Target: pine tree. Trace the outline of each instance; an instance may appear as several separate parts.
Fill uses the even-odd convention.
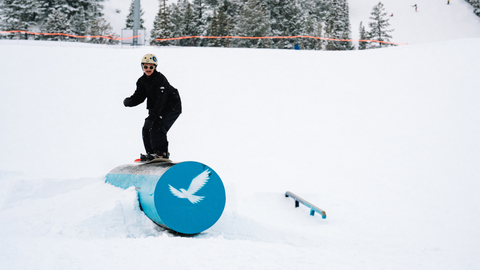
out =
[[[303,33],[307,35],[318,37],[322,37],[323,35],[324,26],[327,16],[330,12],[332,4],[331,0],[299,0],[301,9],[303,13],[304,29]],[[312,49],[321,50],[325,41],[318,39],[316,40],[305,40],[305,49]],[[313,29],[313,32],[310,31]]]
[[[170,20],[170,15],[171,17],[169,6],[168,8],[166,4],[166,0],[160,0],[160,8],[158,13],[155,18],[153,28],[151,31],[151,38],[150,45],[159,45],[166,46],[172,43],[169,41],[160,41],[162,42],[155,41],[155,39],[162,38],[172,38],[172,31],[171,33],[173,27]]]
[[[341,28],[341,39],[344,40],[340,42],[340,50],[353,50],[354,48],[353,41],[352,43],[351,36],[351,27],[349,17],[349,8],[347,0],[341,0],[340,3],[340,11],[341,9],[340,17],[341,23],[342,21]]]
[[[212,17],[210,18],[210,22],[209,27],[207,32],[209,36],[215,36],[213,37],[220,36],[221,36],[220,31],[219,21],[219,17],[217,13],[216,8],[214,8]],[[218,47],[220,46],[221,38],[216,38],[214,39],[209,39],[207,44],[209,45],[207,46]]]
[[[13,30],[21,30],[25,31],[32,30],[32,27],[36,26],[36,22],[41,12],[39,3],[35,0],[4,0],[0,5],[0,30],[8,31]],[[24,34],[25,38],[27,38],[27,34]]]
[[[206,35],[207,31],[207,18],[206,14],[207,8],[205,2],[205,0],[193,0],[192,8],[193,10],[193,17],[194,31],[193,31],[195,36],[202,36]],[[203,39],[197,39],[193,40],[193,45],[196,46],[206,46],[208,41],[207,41]]]
[[[474,11],[475,14],[480,17],[480,0],[465,0],[469,3],[475,8]]]
[[[105,0],[78,0],[74,1],[70,0],[36,0],[39,2],[40,16],[39,22],[45,23],[49,15],[55,11],[65,15],[69,26],[69,33],[82,36],[86,35],[91,27],[98,22],[97,20],[103,16],[102,11],[104,7],[100,4]],[[45,29],[44,25],[40,25],[40,29]],[[74,39],[68,39],[73,41]]]
[[[207,35],[212,36],[230,36],[234,34],[233,32],[235,24],[235,17],[237,13],[237,7],[238,6],[227,0],[223,0],[219,6],[213,9],[213,15],[207,18]],[[208,46],[214,46],[229,47],[231,40],[223,38],[217,39],[208,39]]]
[[[222,0],[219,4],[219,14],[221,10],[225,13],[227,18],[231,21],[235,20],[234,19],[241,11],[244,3],[242,1],[244,0]]]
[[[100,23],[105,25],[109,23],[98,20],[103,16],[103,6],[101,3],[105,0],[8,0],[4,0],[0,2],[0,29],[5,30],[24,30],[50,32],[57,33],[61,32],[67,34],[85,36],[90,31],[92,27],[98,27]],[[34,37],[37,39],[57,39],[77,41],[79,39],[62,36],[40,35]]]
[[[271,34],[274,36],[296,36],[301,34],[303,30],[302,20],[302,16],[301,7],[297,0],[266,0],[266,4],[270,14]],[[274,47],[283,49],[284,48],[292,49],[297,41],[293,39],[280,39],[274,41]]]
[[[87,35],[88,27],[85,22],[85,12],[83,8],[84,7],[80,7],[77,13],[72,16],[69,21],[70,28],[71,32],[75,35],[81,36],[85,36]],[[71,39],[74,40],[76,39]]]
[[[303,25],[304,25],[303,30],[301,34],[303,35],[312,36],[316,36],[316,29],[317,23],[315,19],[309,14],[307,13],[305,17]],[[306,49],[315,49],[316,45],[316,40],[312,39],[304,39],[303,42],[303,48]]]
[[[333,17],[328,15],[331,13],[328,13],[327,16],[323,30],[324,30],[323,35],[324,38],[329,39],[334,39],[334,27],[333,23],[334,21],[328,18],[333,18]],[[325,50],[333,50],[335,49],[335,45],[334,41],[330,40],[327,40],[323,43],[325,43]]]
[[[46,19],[46,17],[54,11],[52,10],[56,10],[55,7],[57,0],[38,0],[40,13],[40,20],[42,20]],[[60,10],[59,10],[56,11],[61,11],[63,14],[64,12]]]
[[[71,31],[78,35],[87,35],[93,32],[99,32],[98,28],[99,29],[105,28],[108,23],[102,18],[104,14],[102,12],[104,6],[100,3],[105,0],[78,0],[74,1],[70,0],[55,0],[54,3],[55,10],[61,10],[67,17],[70,23]],[[106,33],[106,35],[117,35],[110,30],[109,31],[99,31]],[[94,39],[89,42],[102,42]],[[112,41],[111,43],[116,43]]]
[[[220,1],[218,0],[205,0],[206,5],[210,7],[212,10],[217,7],[218,7]]]
[[[359,31],[360,40],[368,40],[368,34],[363,25],[363,22],[360,22]],[[360,50],[364,50],[367,49],[368,42],[359,41],[358,49]]]
[[[53,11],[47,18],[43,24],[41,30],[45,33],[59,33],[72,34],[70,31],[70,25],[68,24],[67,15],[59,11],[53,10]],[[68,37],[59,36],[53,35],[49,35],[45,36],[47,40],[60,40],[67,39],[68,41]]]
[[[351,39],[351,35],[349,18],[348,5],[346,0],[332,0],[330,9],[325,18],[325,34],[324,34],[326,38],[334,39],[336,40],[330,40],[326,42],[326,50],[351,50],[354,48]],[[346,40],[344,41],[337,41],[339,40]]]
[[[317,21],[325,21],[325,19],[330,9],[332,4],[332,0],[305,0],[308,1],[313,1],[313,3],[309,6],[311,6],[310,13]]]
[[[70,5],[67,2],[67,0],[38,0],[40,7],[40,19],[39,17],[40,25],[40,29],[44,29],[43,25],[46,21],[47,17],[55,11],[56,11],[65,15],[66,15],[68,20],[70,20],[72,16],[70,16],[70,13],[72,9]],[[85,28],[88,28],[88,22],[86,22],[86,17],[84,17],[82,22],[84,24],[86,24]],[[49,39],[49,37],[40,37],[43,39]],[[82,9],[84,13],[86,11]]]
[[[126,19],[126,29],[133,29],[134,27],[134,8],[135,0],[132,0],[132,2],[129,9],[129,13]],[[143,10],[140,6],[140,28],[142,29],[146,28],[143,25],[144,21],[142,17],[144,14]]]
[[[174,3],[173,2],[170,6],[171,13],[170,20],[172,28],[171,29],[171,33],[172,37],[179,37],[183,36],[182,28],[183,22],[183,15],[178,5]],[[180,45],[180,40],[176,40],[171,42],[172,45]]]
[[[114,32],[113,34],[113,29],[109,23],[103,18],[98,18],[98,19],[94,21],[91,25],[91,27],[89,33],[92,36],[117,36]],[[115,44],[119,42],[116,40],[112,40],[104,38],[93,38],[89,41],[92,43],[103,44],[107,43],[111,44]]]
[[[238,36],[249,37],[263,37],[267,36],[270,30],[270,26],[268,14],[266,12],[260,5],[260,3],[256,0],[248,0],[248,2],[243,6],[243,10],[238,19],[237,23],[236,32]],[[240,39],[235,42],[237,47],[245,47],[249,48],[254,47],[265,47],[265,41],[257,39]]]
[[[102,12],[104,6],[100,3],[104,1],[104,0],[56,0],[54,2],[55,6],[54,10],[61,10],[62,13],[66,14],[68,19],[77,14],[82,8],[85,15],[85,23],[90,26],[91,24],[95,24],[99,18],[100,18],[104,15]]]
[[[323,23],[321,22],[317,22],[316,28],[315,26],[316,31],[314,36],[318,37],[322,37],[323,27],[324,29]],[[322,50],[323,48],[324,41],[321,39],[317,39],[315,45],[315,49],[318,50]]]
[[[389,30],[386,28],[390,25],[388,21],[387,12],[384,12],[385,9],[383,4],[380,2],[372,9],[369,25],[370,29],[369,34],[369,39],[378,41],[389,42],[392,37],[389,33],[395,30]],[[376,43],[373,42],[369,44],[368,48],[381,48],[390,45],[386,44],[380,42]]]
[[[184,0],[183,5],[182,4],[184,13],[183,11],[184,18],[182,27],[182,31],[184,36],[196,36],[197,34],[195,26],[195,20],[192,6],[188,0]],[[182,40],[181,44],[184,46],[192,46],[194,41],[193,39],[188,39],[186,40]]]
[[[192,5],[186,0],[179,0],[176,5],[172,3],[171,7],[172,9],[171,20],[173,28],[172,29],[172,34],[174,37],[191,36],[195,36],[197,33],[195,29],[193,10]],[[193,45],[193,41],[190,39],[186,39],[180,40],[174,42],[175,45],[186,46]]]
[[[221,36],[228,36],[232,35],[232,23],[234,20],[234,14],[237,12],[232,10],[234,7],[229,1],[225,0],[219,8],[218,17],[218,35]],[[222,46],[228,46],[228,44],[225,39],[222,39],[221,42]]]

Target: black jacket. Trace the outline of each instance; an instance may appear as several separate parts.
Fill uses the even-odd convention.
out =
[[[150,76],[143,75],[143,76],[139,78],[136,84],[137,88],[133,95],[124,100],[124,105],[127,107],[131,107],[139,105],[147,98],[147,108],[149,111],[149,115],[148,119],[154,121],[160,117],[164,118],[168,116],[176,115],[178,116],[181,112],[181,100],[177,89],[170,85],[165,76],[161,73],[155,70]]]

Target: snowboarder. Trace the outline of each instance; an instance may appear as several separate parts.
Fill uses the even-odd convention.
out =
[[[160,158],[169,159],[167,133],[182,111],[181,105],[181,101],[178,90],[169,84],[165,76],[156,70],[158,63],[156,56],[152,54],[147,54],[142,57],[141,64],[144,74],[136,81],[136,89],[133,95],[124,100],[125,107],[133,107],[142,103],[147,100],[148,117],[145,120],[142,132],[143,141],[146,152],[146,155],[141,154],[140,160],[147,161]]]

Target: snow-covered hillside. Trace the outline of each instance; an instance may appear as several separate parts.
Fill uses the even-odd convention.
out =
[[[391,25],[389,29],[393,29],[391,41],[401,43],[415,44],[435,42],[466,38],[480,38],[480,18],[473,13],[473,7],[464,0],[451,0],[449,5],[447,5],[447,0],[414,0],[410,1],[386,0],[382,0],[386,11],[389,15],[393,14],[389,21]],[[379,0],[365,0],[357,1],[349,1],[350,7],[350,13],[352,28],[352,34],[355,39],[358,39],[358,32],[360,21],[367,27],[370,13],[374,5],[378,4]],[[418,8],[416,13],[413,5],[416,4]]]
[[[0,40],[0,269],[317,269],[479,269],[480,219],[478,215],[480,184],[480,95],[477,85],[480,38],[461,39],[449,32],[449,41],[424,40],[420,32],[411,32],[418,44],[378,50],[333,52],[325,51],[166,47],[127,47],[60,42]],[[158,228],[140,211],[135,189],[124,190],[104,183],[104,176],[115,167],[132,162],[143,150],[141,129],[146,113],[145,107],[125,108],[121,102],[134,91],[136,81],[141,74],[140,57],[146,53],[155,53],[160,60],[159,69],[180,92],[184,111],[169,133],[173,161],[199,161],[213,168],[223,180],[227,193],[227,208],[217,224],[195,238],[176,237]],[[310,215],[307,207],[294,208],[293,199],[283,197],[288,189],[327,211],[327,219]],[[454,8],[463,7],[462,1],[451,1]],[[456,31],[468,35],[473,26]],[[427,3],[418,2],[420,15]]]
[[[480,145],[480,96],[476,86],[480,39],[472,39],[360,52],[335,52],[202,48],[146,48],[121,50],[115,47],[85,46],[70,43],[1,41],[0,88],[2,94],[0,156],[0,203],[0,265],[6,269],[129,269],[140,266],[174,269],[356,269],[360,268],[377,269],[476,269],[480,264],[477,254],[480,244],[478,208]],[[131,162],[143,150],[140,133],[145,111],[143,106],[133,109],[123,107],[122,100],[133,92],[135,79],[140,76],[139,59],[146,52],[155,53],[161,60],[160,69],[181,92],[185,111],[170,132],[172,158],[177,161],[196,160],[209,165],[219,173],[227,188],[227,209],[219,222],[201,236],[191,239],[173,237],[155,227],[138,208],[135,191],[116,188],[103,183],[103,176],[116,166]],[[327,220],[309,216],[307,208],[294,209],[292,200],[282,195],[289,189],[327,211]]]

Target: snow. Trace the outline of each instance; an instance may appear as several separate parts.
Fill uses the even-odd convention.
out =
[[[422,42],[423,35],[411,33],[418,44],[378,50],[341,52],[250,49],[158,47],[127,47],[58,42],[0,40],[0,127],[0,269],[122,269],[145,268],[185,269],[479,269],[480,219],[477,213],[479,207],[480,177],[480,93],[477,89],[480,38],[467,36],[477,25],[472,25],[441,41],[432,33],[428,42]],[[154,53],[161,60],[159,69],[180,92],[185,110],[169,133],[171,158],[176,161],[197,160],[213,168],[223,180],[227,190],[227,204],[224,214],[216,224],[201,235],[191,238],[177,237],[155,226],[139,209],[135,190],[118,188],[104,183],[104,176],[115,167],[130,163],[142,152],[141,129],[146,113],[145,107],[125,108],[121,101],[134,92],[135,82],[141,74],[139,60],[144,53]],[[287,189],[327,211],[326,220],[317,214],[312,217],[306,207],[295,208],[293,200],[284,196]],[[420,15],[427,3],[418,1]],[[464,5],[453,0],[452,7]]]
[[[402,0],[398,1],[392,0],[369,0],[355,1],[349,0],[352,31],[352,35],[354,39],[359,39],[359,25],[361,21],[367,30],[369,30],[368,24],[371,11],[374,5],[382,2],[388,15],[393,13],[393,17],[389,17],[390,29],[393,29],[391,42],[413,44],[417,44],[446,41],[454,39],[475,38],[480,38],[480,18],[473,13],[474,8],[464,0],[451,0],[449,5],[447,5],[447,0],[416,0],[408,1]],[[416,4],[418,8],[416,13],[413,5]]]

